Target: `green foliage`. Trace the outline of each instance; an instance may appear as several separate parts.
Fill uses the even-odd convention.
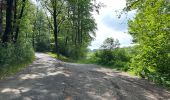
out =
[[[46,36],[40,38],[43,38],[41,39],[37,39],[36,41],[35,50],[39,52],[49,51],[50,49],[50,43],[48,38],[45,38]]]
[[[72,62],[74,61],[66,57],[61,55],[57,55],[56,53],[48,52],[47,53],[48,55],[54,58],[58,59],[62,61],[68,62]]]
[[[34,52],[30,44],[30,43],[27,42],[23,43],[18,42],[15,44],[10,43],[6,46],[5,46],[1,44],[0,47],[0,78],[1,78],[7,75],[12,74],[20,70],[33,61],[34,57]]]
[[[128,63],[130,59],[130,58],[126,52],[125,49],[121,48],[113,50],[112,51],[110,50],[100,50],[95,52],[94,56],[92,56],[93,61],[92,62],[102,65],[107,66],[113,68],[115,68],[121,70],[127,71],[129,69],[128,64]]]
[[[31,41],[32,35],[32,19],[34,19],[32,12],[35,10],[30,6],[32,6],[29,0],[17,0],[14,5],[14,3],[15,0],[12,1],[11,1],[13,5],[13,10],[8,11],[4,10],[9,7],[6,7],[1,13],[0,11],[0,15],[3,14],[2,17],[3,20],[2,20],[0,24],[4,25],[3,26],[2,28],[3,32],[2,35],[3,35],[0,40],[0,78],[4,78],[3,77],[8,75],[13,74],[21,70],[34,60],[34,51],[30,39]],[[7,3],[3,6],[9,6]],[[5,32],[5,31],[8,27],[9,29],[9,30]],[[6,38],[2,37],[6,35]],[[4,14],[8,12],[9,14]],[[6,21],[9,20],[10,22]],[[15,11],[14,9],[15,7]]]
[[[169,49],[170,45],[169,44],[170,36],[169,32],[170,20],[169,12],[170,8],[170,4],[168,0],[140,0],[142,1],[138,0],[138,2],[131,2],[128,0],[129,6],[133,9],[138,9],[137,12],[136,16],[134,20],[129,21],[129,33],[134,37],[135,41],[139,44],[137,50],[138,54],[136,54],[131,61],[132,70],[133,68],[138,76],[139,75],[144,78],[147,78],[158,83],[162,84],[166,84],[170,79],[170,59],[168,55],[169,53]]]
[[[60,54],[65,56],[71,59],[76,60],[85,58],[85,56],[88,50],[87,48],[87,44],[85,45],[86,44],[75,45],[71,42],[69,42],[66,46],[65,43],[61,38],[59,42],[60,46],[59,44],[59,50]]]
[[[112,38],[108,38],[104,41],[102,46],[100,47],[103,49],[112,50],[116,48],[120,48],[119,47],[120,44],[118,39],[115,40],[115,39],[111,37]]]
[[[90,62],[95,63],[106,66],[113,68],[122,69],[126,71],[128,70],[128,62],[130,58],[124,48],[119,48],[120,43],[119,42],[118,40],[114,40],[113,38],[108,38],[103,42],[103,46],[102,44],[101,49],[95,52],[94,55],[90,56],[92,57],[87,60]]]
[[[95,9],[96,10],[100,9],[100,5],[93,3],[93,0],[57,0],[59,1],[55,0],[53,1],[51,0],[36,0],[39,1],[42,6],[42,9],[46,10],[44,12],[49,14],[49,16],[46,15],[50,28],[48,28],[49,32],[47,33],[53,33],[53,36],[49,36],[51,40],[50,39],[51,48],[52,46],[51,51],[52,51],[70,58],[75,59],[80,59],[84,58],[86,53],[87,53],[87,48],[93,39],[93,38],[95,35],[96,26],[97,26],[91,12]],[[42,22],[42,21],[39,22],[43,23]]]
[[[50,41],[51,35],[49,33],[49,28],[48,24],[49,26],[45,13],[43,12],[44,11],[37,8],[38,9],[34,11],[37,11],[33,13],[35,13],[35,18],[33,20],[34,24],[33,22],[33,30],[32,37],[32,41],[35,51],[41,52],[48,51],[51,49],[50,46]]]
[[[129,69],[129,63],[130,59],[134,53],[135,51],[132,47],[126,48],[119,48],[120,43],[119,42],[118,40],[114,40],[113,38],[108,38],[102,43],[104,44],[100,47],[103,49],[100,49],[94,52],[89,52],[86,56],[86,58],[78,60],[77,63],[84,63],[88,64],[92,63],[97,64],[111,68],[115,68],[119,70],[121,70],[128,71]]]
[[[113,65],[114,64],[114,60],[115,56],[113,55],[112,51],[108,50],[100,50],[102,51],[97,51],[95,54],[96,62],[103,65]]]

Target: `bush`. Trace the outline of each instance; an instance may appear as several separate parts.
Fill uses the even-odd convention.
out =
[[[58,59],[62,61],[69,62],[74,62],[72,60],[62,55],[58,55],[55,53],[51,52],[47,52],[48,55],[54,58]]]
[[[96,60],[93,61],[98,64],[105,65],[112,68],[115,68],[127,71],[129,67],[128,68],[128,63],[130,59],[130,58],[127,53],[126,53],[124,49],[120,48],[119,49],[111,50],[102,50],[96,51],[93,57],[91,58]]]
[[[106,65],[109,66],[114,64],[114,62],[113,62],[115,57],[114,56],[112,52],[113,51],[107,50],[100,50],[102,51],[97,51],[95,54],[95,58],[97,58],[96,61],[98,64]]]
[[[144,46],[140,45],[137,50],[138,50],[139,54],[138,52],[131,60],[131,62],[130,64],[132,69],[135,73],[137,75],[143,78],[149,79],[150,80],[156,83],[161,84],[165,86],[169,86],[170,88],[170,59],[168,55],[167,51],[164,50],[164,48],[158,48],[158,46],[150,46],[146,45]]]
[[[59,49],[59,54],[60,54],[74,60],[79,60],[85,58],[85,56],[88,50],[86,47],[87,46],[79,45],[80,46],[72,45],[65,45],[64,43],[60,42]]]
[[[26,42],[25,43],[21,42],[17,42],[16,44],[11,43],[4,46],[4,44],[0,44],[0,66],[1,64],[0,69],[0,75],[1,79],[2,77],[16,72],[20,70],[28,64],[33,61],[34,57],[34,52],[32,46],[31,47],[30,43]]]
[[[38,43],[37,41],[36,47],[36,51],[40,52],[49,51],[50,49],[50,44],[49,44],[44,41],[39,41]]]
[[[39,52],[49,51],[51,49],[50,46],[50,42],[47,36],[42,37],[42,36],[38,38],[36,38],[36,39],[35,43],[36,41],[35,46],[35,50]]]

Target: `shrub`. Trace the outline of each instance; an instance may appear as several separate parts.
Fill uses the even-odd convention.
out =
[[[119,49],[111,50],[104,50],[106,49],[102,50],[96,51],[93,57],[91,58],[96,60],[94,62],[98,64],[105,65],[110,67],[119,69],[123,69],[127,71],[128,69],[128,63],[130,59],[130,58],[127,53],[126,53],[124,49],[120,48]]]
[[[26,65],[33,61],[34,57],[34,52],[32,47],[29,42],[24,42],[26,43],[21,42],[17,42],[16,44],[11,43],[6,45],[5,47],[4,44],[0,44],[0,66],[1,64],[0,69],[0,77],[2,77],[16,72],[23,68]]]

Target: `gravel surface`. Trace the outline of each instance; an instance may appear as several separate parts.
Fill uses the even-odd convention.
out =
[[[109,69],[103,68],[96,65],[88,64],[81,64],[65,63],[55,59],[51,57],[46,54],[40,53],[36,53],[36,60],[28,67],[24,70],[15,75],[2,80],[0,80],[0,100],[170,100],[170,92],[156,85],[145,80],[130,76],[125,73],[116,71]]]

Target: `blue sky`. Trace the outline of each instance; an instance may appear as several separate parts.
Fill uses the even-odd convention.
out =
[[[98,16],[98,14],[94,12],[93,15],[96,21],[98,29],[96,32],[96,36],[95,40],[90,44],[92,45],[88,47],[91,49],[98,49],[106,38],[108,37],[112,37],[119,40],[121,44],[121,47],[126,46],[130,46],[132,41],[132,37],[126,32],[128,31],[127,28],[128,28],[127,23],[128,19],[133,19],[134,15],[135,15],[135,11],[132,11],[127,14],[123,14],[119,19],[118,16],[122,10],[126,5],[126,0],[98,0],[96,1],[101,2],[105,4],[107,6],[100,10],[100,14]]]

